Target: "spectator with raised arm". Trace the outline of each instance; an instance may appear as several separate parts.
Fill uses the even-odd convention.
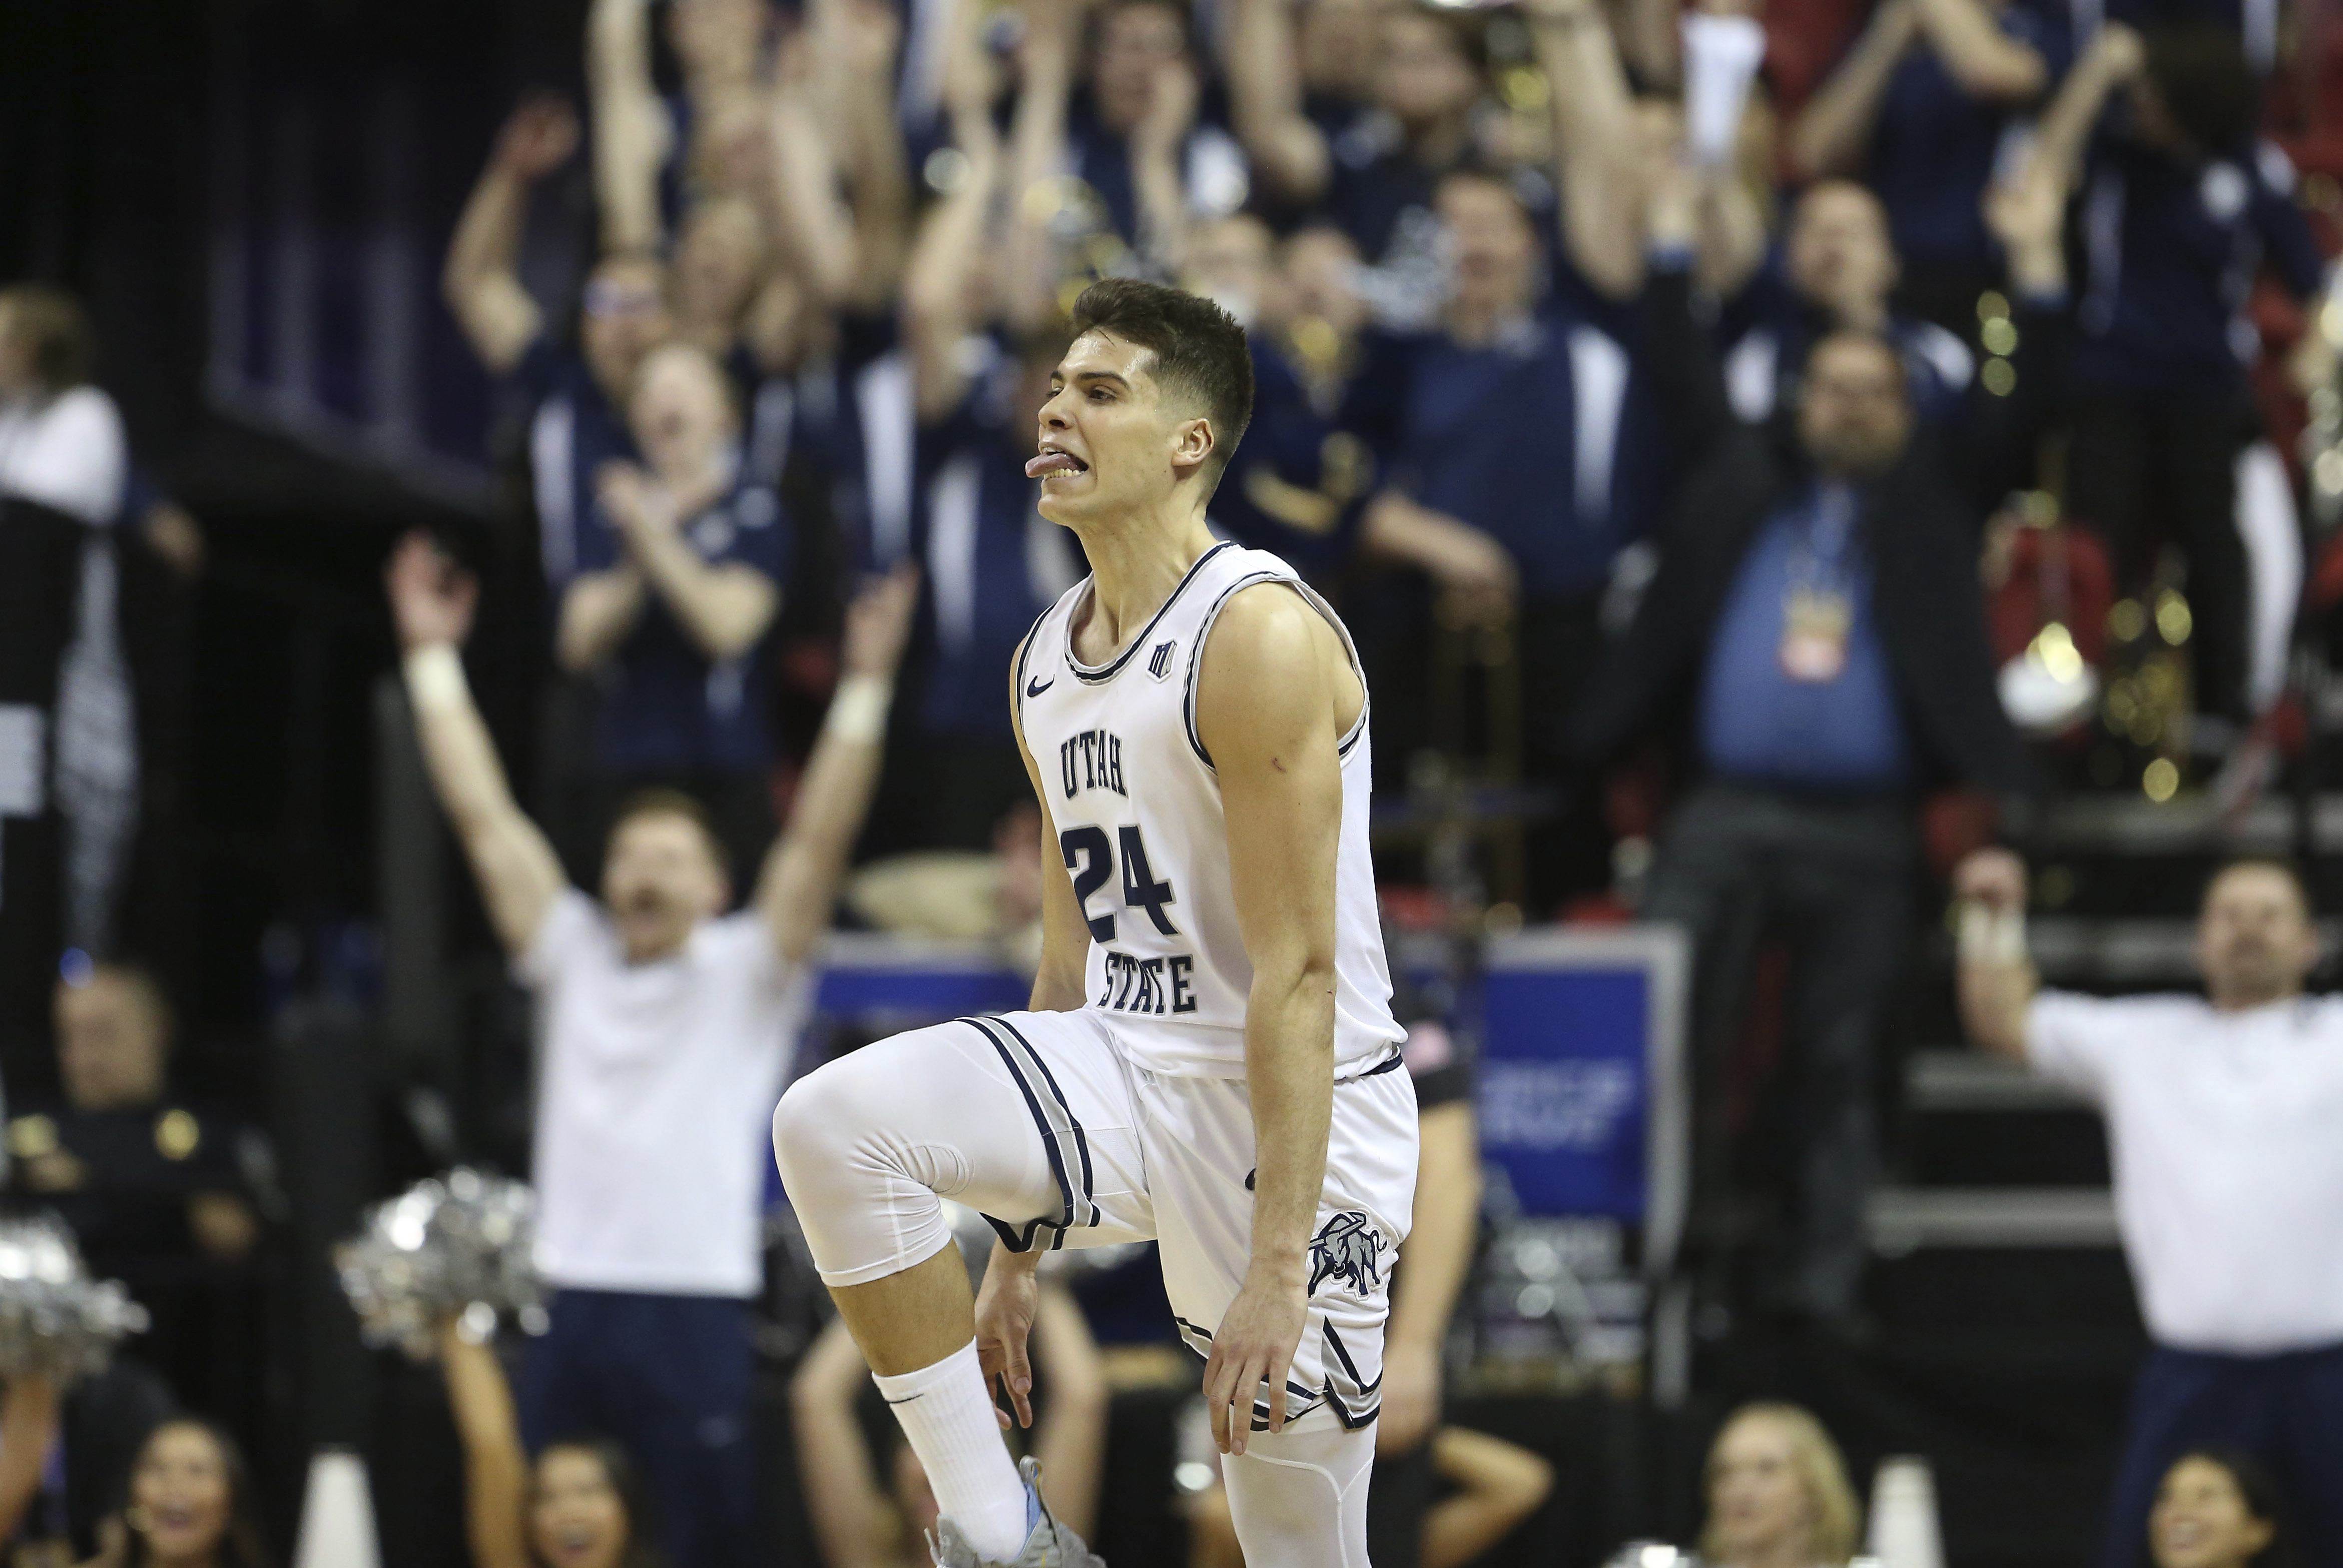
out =
[[[1348,235],[1370,270],[1364,282],[1379,319],[1391,326],[1421,329],[1435,318],[1443,287],[1434,195],[1443,176],[1468,163],[1475,150],[1473,113],[1485,90],[1485,65],[1478,18],[1423,5],[1348,7],[1342,0],[1318,0],[1343,9],[1326,24],[1372,30],[1373,103],[1356,107],[1336,97],[1306,98],[1291,0],[1238,0],[1227,32],[1223,62],[1234,129],[1245,146],[1263,197],[1293,210],[1322,213]]]
[[[1805,106],[1790,134],[1794,163],[1805,178],[1862,178],[1879,197],[1900,269],[1896,298],[1909,313],[1972,340],[1976,334],[1978,297],[2000,278],[1999,255],[1980,217],[1980,201],[1997,167],[2008,129],[2058,80],[2070,55],[2065,15],[2036,0],[1883,0],[1837,69]]]
[[[1781,246],[1729,300],[1722,314],[1730,340],[1724,368],[1731,407],[1743,420],[1762,424],[1788,414],[1797,404],[1800,374],[1815,342],[1841,329],[1879,335],[1898,353],[1914,413],[1926,422],[1956,415],[1976,377],[1976,359],[1965,338],[1932,321],[1906,313],[1894,303],[1901,266],[1891,237],[1887,210],[1872,190],[1850,179],[1818,180],[1799,195]]]
[[[869,1367],[842,1319],[833,1320],[807,1353],[791,1382],[791,1404],[801,1490],[826,1568],[926,1568],[939,1510],[925,1471],[898,1429],[890,1422],[883,1462],[878,1463],[855,1405],[872,1388]],[[1055,1282],[1044,1282],[1038,1294],[1032,1347],[1040,1396],[1026,1449],[1041,1464],[1042,1494],[1053,1515],[1077,1533],[1095,1528],[1105,1468],[1109,1390],[1103,1359],[1074,1298]]]
[[[2343,1002],[2304,990],[2321,952],[2313,910],[2301,876],[2284,863],[2247,858],[2224,866],[2205,887],[2194,947],[2206,993],[2106,999],[2043,990],[2026,942],[2026,866],[2005,849],[1972,854],[1956,872],[1958,920],[1957,1000],[1971,1041],[2083,1094],[2107,1119],[2118,1227],[2153,1347],[2140,1370],[2097,1560],[2102,1568],[2134,1568],[2168,1475],[2192,1449],[2226,1444],[2258,1458],[2280,1482],[2305,1562],[2328,1564],[2343,1556]]]
[[[2233,28],[2206,21],[2161,23],[2143,34],[2114,22],[2103,27],[2042,118],[2039,154],[2081,199],[2087,286],[2077,306],[2066,510],[2108,536],[2124,581],[2147,578],[2146,539],[2153,531],[2178,544],[2186,556],[2196,712],[2217,722],[2197,727],[2199,742],[2230,737],[2253,716],[2247,685],[2250,597],[2245,547],[2237,525],[2237,457],[2259,429],[2246,378],[2259,345],[2244,307],[2264,261],[2297,300],[2317,295],[2326,266],[2294,195],[2294,168],[2276,146],[2257,139],[2258,90]]]
[[[447,1394],[463,1459],[466,1533],[473,1568],[667,1568],[667,1559],[656,1547],[641,1473],[618,1441],[588,1432],[564,1432],[540,1446],[533,1462],[524,1445],[514,1394],[492,1340],[473,1337],[453,1320],[441,1328],[439,1352]]]
[[[963,6],[946,90],[955,146],[967,162],[960,185],[930,211],[907,273],[902,321],[917,417],[910,510],[910,539],[924,566],[921,626],[912,658],[920,705],[904,735],[922,760],[955,779],[954,789],[939,793],[905,776],[916,791],[925,847],[975,849],[986,845],[996,820],[1031,792],[998,678],[1037,617],[1081,577],[1082,564],[1071,538],[1034,511],[1039,482],[1026,477],[1036,418],[1066,339],[1053,323],[1020,328],[1009,322],[1003,297],[1047,297],[1046,238],[1031,234],[1030,214],[1011,208],[1000,246],[989,242],[1004,154],[991,118],[992,78],[973,32],[974,6]],[[1028,117],[1046,106],[1029,99],[1017,113]],[[1034,266],[1043,276],[1018,277],[1016,266]],[[1029,49],[1053,45],[1029,38]]]
[[[532,186],[572,157],[580,134],[575,113],[557,97],[538,96],[525,100],[508,119],[459,220],[444,263],[444,299],[485,369],[509,383],[526,409],[526,443],[546,573],[557,590],[577,574],[579,534],[591,521],[597,473],[605,464],[635,455],[622,412],[641,358],[671,330],[664,266],[649,250],[608,254],[589,272],[580,301],[574,340],[551,323],[518,277],[518,262]]]
[[[1311,274],[1356,257],[1339,230],[1310,230],[1281,245],[1260,218],[1246,213],[1201,226],[1192,237],[1182,287],[1213,300],[1245,327],[1253,367],[1254,404],[1245,440],[1211,505],[1214,528],[1247,546],[1278,554],[1323,593],[1338,593],[1358,549],[1361,514],[1374,475],[1373,459],[1358,437],[1336,426],[1342,384],[1355,356],[1359,322],[1340,302],[1312,298]]]
[[[1190,52],[1185,12],[1163,0],[1110,0],[1094,10],[1081,0],[1030,0],[1021,9],[1024,30],[1011,179],[1012,206],[1043,206],[1031,216],[1064,239],[1098,232],[1117,237],[1134,256],[1114,266],[1160,274],[1176,273],[1190,222],[1231,213],[1244,204],[1250,186],[1243,154],[1229,134],[1198,121],[1200,82]],[[1076,182],[1044,184],[1064,175]]]
[[[492,926],[540,1007],[542,1058],[533,1177],[538,1197],[537,1265],[551,1290],[549,1332],[530,1342],[519,1392],[523,1431],[534,1446],[563,1433],[594,1430],[623,1442],[646,1474],[678,1568],[732,1564],[748,1551],[755,1486],[747,1427],[752,1369],[749,1306],[761,1282],[762,1131],[813,991],[813,961],[876,778],[889,702],[917,588],[907,570],[867,588],[850,613],[840,685],[803,776],[789,826],[768,854],[747,908],[734,914],[724,857],[704,814],[687,796],[656,791],[628,803],[610,833],[599,902],[568,884],[548,841],[518,808],[467,685],[458,650],[470,625],[476,586],[423,537],[401,543],[386,576],[422,749],[435,787],[471,863]]]
[[[1574,776],[1556,717],[1573,707],[1604,646],[1599,609],[1619,551],[1641,535],[1654,451],[1626,339],[1631,323],[1603,294],[1633,286],[1640,258],[1622,268],[1614,253],[1620,236],[1566,218],[1562,230],[1569,266],[1554,266],[1547,234],[1508,176],[1473,170],[1446,176],[1435,196],[1449,260],[1447,297],[1435,332],[1371,335],[1341,420],[1378,460],[1378,487],[1364,509],[1364,549],[1419,570],[1440,602],[1395,605],[1375,657],[1420,669],[1433,612],[1457,624],[1513,628],[1520,676],[1515,696],[1524,778],[1564,788]],[[1540,911],[1608,882],[1607,850],[1586,800],[1573,799],[1531,835],[1528,896]],[[1622,117],[1627,105],[1604,25],[1588,0],[1548,0],[1536,23],[1550,55],[1594,57]],[[1578,171],[1574,199],[1584,211],[1611,206],[1631,169],[1621,162]],[[1384,753],[1403,765],[1411,749],[1406,688],[1390,679],[1376,689],[1385,715],[1402,725]],[[1641,230],[1639,214],[1624,234],[1631,251]],[[1565,172],[1580,161],[1565,149]]]
[[[1644,739],[1684,742],[1681,773],[1694,780],[1663,830],[1643,914],[1686,930],[1694,952],[1693,1041],[1700,1099],[1694,1201],[1720,1201],[1729,1165],[1724,1060],[1753,983],[1750,967],[1761,936],[1784,936],[1793,968],[1785,1047],[1800,1075],[1794,1223],[1776,1257],[1771,1305],[1792,1317],[1845,1331],[1858,1326],[1867,1197],[1877,1171],[1873,1093],[1881,1014],[1917,928],[1919,795],[1946,783],[2021,793],[2031,779],[1997,698],[1975,562],[1979,521],[2024,473],[2048,377],[2030,357],[2016,369],[2016,396],[1976,395],[1965,417],[1935,430],[1918,424],[1896,347],[1877,332],[1842,327],[1807,354],[1791,444],[1733,419],[1690,290],[1694,190],[1684,174],[1654,191],[1645,346],[1655,393],[1683,428],[1687,473],[1654,531],[1660,563],[1630,625],[1608,655],[1574,727],[1582,755],[1598,768]],[[2010,251],[2030,350],[2048,348],[2065,294],[2056,185],[2039,174],[1996,202],[1995,226]]]

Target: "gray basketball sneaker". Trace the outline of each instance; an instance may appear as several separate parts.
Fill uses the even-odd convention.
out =
[[[939,1518],[936,1533],[929,1539],[935,1568],[1105,1568],[1104,1561],[1091,1552],[1076,1533],[1055,1520],[1042,1502],[1039,1491],[1040,1463],[1030,1456],[1020,1462],[1019,1470],[1026,1489],[1031,1527],[1024,1545],[1013,1559],[999,1563],[980,1557],[950,1518]]]

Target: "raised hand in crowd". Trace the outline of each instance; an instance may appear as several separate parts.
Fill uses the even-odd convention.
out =
[[[478,582],[424,533],[404,537],[393,552],[386,568],[386,588],[402,653],[405,682],[425,760],[437,795],[470,860],[493,926],[508,954],[525,951],[566,881],[553,849],[515,800],[494,743],[470,697],[458,650],[469,632],[478,601]]]
[[[580,136],[577,115],[566,99],[548,94],[525,98],[500,129],[490,157],[466,206],[452,236],[443,272],[443,296],[477,355],[493,374],[509,371],[543,327],[542,312],[518,278],[518,258],[531,185],[564,165],[574,155]]]
[[[808,759],[787,827],[768,854],[751,900],[784,960],[795,964],[807,957],[829,930],[832,912],[880,767],[894,678],[908,643],[919,601],[919,572],[907,562],[865,585],[849,608],[840,654],[842,674],[819,739]]]
[[[1184,262],[1187,242],[1188,215],[1182,153],[1195,119],[1200,86],[1194,69],[1183,55],[1161,61],[1154,68],[1148,108],[1133,129],[1130,141],[1133,179],[1137,187],[1141,229],[1139,249],[1161,273],[1176,276]]]
[[[1642,282],[1641,154],[1628,85],[1608,21],[1595,0],[1528,0],[1525,9],[1539,61],[1550,85],[1548,99],[1553,117],[1554,178],[1561,196],[1564,242],[1574,267],[1597,292],[1615,298],[1631,296]]]

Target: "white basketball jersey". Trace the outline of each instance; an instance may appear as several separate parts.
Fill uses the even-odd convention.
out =
[[[1252,970],[1242,942],[1231,885],[1228,842],[1218,779],[1195,727],[1195,703],[1203,645],[1220,611],[1239,589],[1268,581],[1290,584],[1338,630],[1356,670],[1357,650],[1332,609],[1275,556],[1221,542],[1199,559],[1143,629],[1107,664],[1090,668],[1075,659],[1070,629],[1093,589],[1089,578],[1069,591],[1037,623],[1020,656],[1016,687],[1022,732],[1038,769],[1060,849],[1091,930],[1086,1005],[1114,1019],[1137,1066],[1168,1074],[1238,1077],[1244,1073],[1242,1032]],[[1370,744],[1364,700],[1357,722],[1340,741],[1342,805],[1336,876],[1335,1065],[1339,1076],[1385,1054],[1403,1034],[1393,1022],[1369,845]]]

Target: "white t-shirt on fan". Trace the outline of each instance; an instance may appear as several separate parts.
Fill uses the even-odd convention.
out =
[[[2343,1343],[2343,998],[2308,997],[2240,1012],[2221,1012],[2198,997],[2155,996],[2110,1000],[2045,991],[2028,1010],[2026,1047],[2034,1068],[2087,1095],[2105,1112],[2118,1220],[2147,1325],[2157,1342],[2184,1350],[2254,1355]]]
[[[646,1293],[749,1297],[761,1288],[761,1206],[770,1116],[813,994],[813,968],[784,964],[761,918],[746,912],[702,923],[671,958],[630,965],[605,910],[574,888],[557,899],[517,970],[538,997],[543,1051],[533,1165],[539,1204],[535,1256],[552,1286]]]

